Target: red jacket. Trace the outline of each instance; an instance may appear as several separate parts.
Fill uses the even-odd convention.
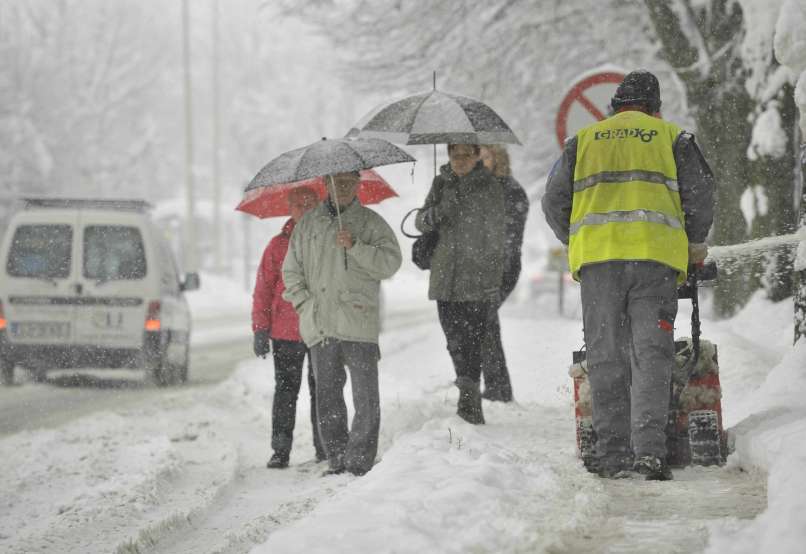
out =
[[[282,295],[285,288],[282,278],[282,266],[288,249],[290,237],[295,225],[294,219],[288,219],[281,232],[270,241],[264,252],[258,269],[253,297],[252,318],[252,325],[253,331],[262,330],[269,330],[271,338],[276,339],[302,342],[299,332],[299,321],[298,316],[291,304],[283,299]]]

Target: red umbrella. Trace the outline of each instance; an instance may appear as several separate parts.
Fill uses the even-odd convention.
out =
[[[289,183],[259,187],[246,192],[243,199],[235,209],[250,214],[262,219],[290,215],[287,195],[292,189],[307,186],[316,191],[323,201],[327,196],[327,189],[324,176],[311,179]],[[363,205],[379,203],[387,198],[399,196],[386,181],[372,169],[360,170],[361,179],[357,193],[358,200]]]

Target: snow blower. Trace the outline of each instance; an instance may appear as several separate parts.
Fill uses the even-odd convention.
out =
[[[691,337],[675,341],[675,364],[670,390],[670,404],[667,428],[667,461],[673,468],[689,465],[721,465],[727,457],[727,439],[722,422],[721,396],[716,345],[701,338],[698,285],[716,280],[717,268],[714,262],[690,267],[687,279],[678,289],[678,299],[691,299],[692,304],[691,327]],[[587,377],[586,350],[573,351],[569,375],[573,378],[577,445],[578,455],[588,467],[593,461],[596,438],[592,423],[591,393]]]

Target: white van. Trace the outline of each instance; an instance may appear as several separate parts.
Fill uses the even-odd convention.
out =
[[[35,380],[45,379],[48,369],[79,367],[143,367],[158,385],[186,382],[188,375],[189,338],[191,325],[189,309],[182,292],[199,288],[198,274],[189,273],[180,281],[174,256],[163,233],[151,222],[148,203],[137,200],[23,199],[24,207],[11,218],[0,247],[0,365],[3,385],[13,384],[15,365],[29,369]]]

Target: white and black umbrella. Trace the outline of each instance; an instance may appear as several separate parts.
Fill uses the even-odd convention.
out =
[[[500,144],[504,143],[521,144],[511,129],[495,111],[483,102],[472,98],[450,94],[435,89],[429,92],[411,96],[381,105],[370,112],[347,133],[346,137],[381,138],[400,144]]]
[[[362,170],[380,166],[404,162],[415,162],[414,158],[400,148],[381,138],[351,138],[329,139],[323,139],[307,146],[286,152],[267,163],[246,187],[246,191],[262,187],[296,182],[327,175]]]
[[[330,176],[328,183],[337,213],[339,229],[342,229],[340,209],[335,199],[336,195],[332,175],[339,173],[358,171],[391,164],[417,161],[413,157],[400,148],[381,138],[351,138],[329,139],[323,139],[304,147],[289,151],[275,158],[265,165],[246,187],[245,192],[262,187],[292,183],[323,176]],[[345,270],[347,267],[347,255],[345,249],[344,256]]]

